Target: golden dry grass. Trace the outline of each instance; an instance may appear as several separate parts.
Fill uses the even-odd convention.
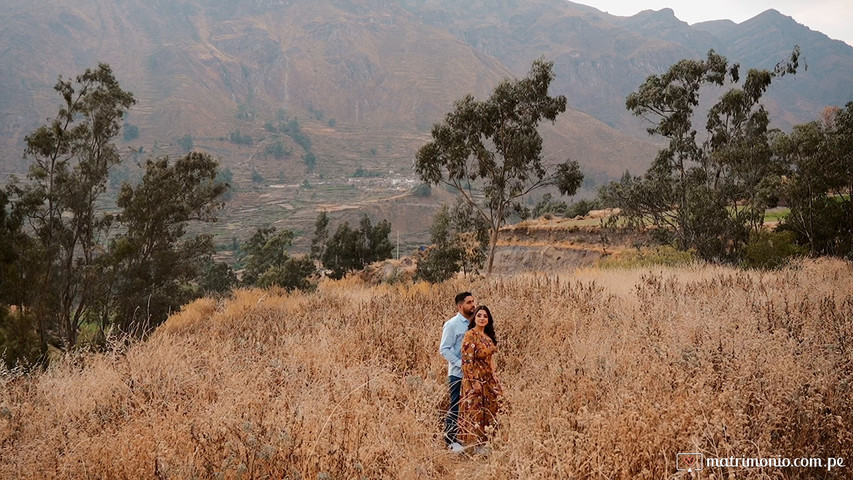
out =
[[[622,270],[582,270],[571,276],[528,274],[430,286],[425,284],[367,286],[355,279],[327,283],[311,294],[238,290],[229,301],[198,300],[170,319],[149,340],[101,354],[78,354],[40,374],[23,377],[6,372],[0,381],[0,478],[277,478],[325,479],[378,478],[688,478],[675,469],[676,452],[701,452],[708,456],[844,457],[853,465],[853,267],[837,260],[803,262],[780,272],[763,273],[708,266]],[[489,456],[470,458],[446,454],[440,436],[446,365],[437,352],[441,324],[453,313],[452,296],[469,287],[494,312],[501,351],[499,363],[511,410],[502,418],[502,433]],[[850,478],[853,466],[838,470],[705,470],[702,478]]]

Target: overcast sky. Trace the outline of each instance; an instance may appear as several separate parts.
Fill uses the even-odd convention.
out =
[[[690,24],[711,20],[727,19],[740,23],[751,18],[768,9],[772,8],[814,30],[819,31],[834,39],[843,41],[853,47],[853,0],[710,0],[706,1],[686,0],[571,0],[577,3],[591,6],[614,15],[630,16],[647,9],[658,10],[669,7],[673,9],[677,18]]]

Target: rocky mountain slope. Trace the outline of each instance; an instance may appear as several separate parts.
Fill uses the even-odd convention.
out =
[[[140,132],[137,138],[120,139],[130,161],[122,177],[133,177],[133,164],[148,155],[181,155],[188,147],[212,152],[233,174],[235,192],[219,234],[241,234],[249,226],[280,222],[305,230],[319,207],[369,211],[377,200],[398,197],[418,184],[410,168],[415,151],[429,139],[429,129],[467,92],[483,99],[502,78],[524,76],[533,60],[542,56],[555,62],[553,93],[567,95],[570,108],[555,124],[543,127],[548,160],[578,159],[588,177],[587,192],[628,169],[638,174],[655,155],[657,140],[646,137],[643,122],[624,109],[624,98],[650,74],[661,73],[680,58],[704,56],[711,47],[745,66],[770,67],[800,44],[808,70],[774,85],[767,98],[773,121],[782,128],[814,119],[823,107],[853,100],[853,48],[811,30],[772,10],[744,23],[712,22],[690,26],[674,17],[672,10],[646,11],[632,17],[614,17],[587,6],[561,0],[201,0],[39,0],[38,4],[0,0],[0,178],[27,170],[22,156],[24,136],[57,111],[58,99],[52,88],[58,75],[73,76],[100,62],[110,63],[123,87],[133,92],[138,100],[125,121]],[[313,169],[305,162],[310,153],[317,160]],[[410,198],[400,204],[419,203]]]

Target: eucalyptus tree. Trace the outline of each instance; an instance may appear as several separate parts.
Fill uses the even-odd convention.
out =
[[[357,229],[350,228],[349,221],[339,225],[333,234],[324,241],[322,250],[315,251],[331,279],[339,279],[350,272],[362,269],[368,264],[390,258],[394,248],[389,238],[391,230],[391,224],[385,219],[373,225],[368,215],[363,213]],[[322,217],[317,221],[321,232],[326,231],[327,220]],[[323,220],[326,224],[321,225]]]
[[[192,288],[215,250],[211,235],[186,236],[189,222],[211,222],[216,220],[216,212],[222,205],[221,199],[228,186],[216,180],[219,164],[207,153],[191,152],[173,162],[167,157],[148,159],[145,164],[145,174],[138,185],[123,183],[118,196],[119,218],[126,230],[113,238],[110,244],[110,264],[115,282],[110,294],[115,303],[108,311],[122,330],[128,333],[141,334],[165,320],[169,314],[199,294]]]
[[[434,217],[430,230],[430,246],[420,253],[415,277],[432,283],[436,283],[449,279],[461,269],[465,275],[476,272],[483,266],[489,245],[489,227],[481,216],[476,215],[473,208],[460,197],[457,197],[457,203],[451,208],[444,204]]]
[[[99,280],[96,264],[104,251],[105,239],[114,217],[96,206],[105,191],[110,169],[120,162],[120,155],[113,141],[120,131],[123,116],[135,102],[133,95],[122,89],[108,64],[100,64],[96,70],[89,69],[74,79],[64,79],[60,76],[54,88],[63,100],[56,117],[26,136],[25,158],[32,160],[26,182],[12,181],[9,188],[13,203],[12,210],[25,220],[27,231],[33,240],[28,261],[33,264],[40,277],[26,302],[38,320],[38,331],[43,346],[47,342],[48,330],[58,329],[65,347],[73,347],[77,340],[77,333],[96,291]]]
[[[315,232],[311,242],[310,252],[309,257],[313,260],[320,260],[322,254],[326,247],[326,244],[329,238],[328,225],[329,227],[329,218],[326,211],[321,211],[318,216],[315,222]]]
[[[288,254],[295,234],[289,230],[283,230],[277,233],[275,227],[261,227],[253,234],[243,247],[245,266],[242,281],[244,285],[264,287],[276,286],[290,290],[299,289],[304,290],[309,289],[311,285],[308,279],[315,271],[313,259],[307,256],[295,257]]]
[[[566,161],[550,171],[544,164],[542,156],[543,142],[537,128],[542,120],[555,121],[556,117],[566,109],[566,98],[561,95],[553,97],[547,93],[553,77],[553,63],[539,59],[534,62],[527,76],[521,79],[505,80],[498,85],[487,100],[479,101],[468,95],[457,101],[454,110],[446,115],[443,122],[433,126],[431,141],[418,150],[414,168],[422,180],[429,185],[444,184],[455,190],[488,222],[491,232],[486,271],[491,273],[500,229],[523,196],[535,189],[554,184],[562,194],[574,194],[580,186],[583,176],[576,161]]]
[[[750,69],[740,86],[740,64],[729,64],[727,59],[711,50],[704,60],[685,59],[676,63],[664,74],[650,76],[638,90],[627,97],[626,107],[636,115],[646,118],[652,123],[648,133],[669,139],[643,177],[629,177],[601,190],[605,202],[622,209],[622,214],[635,222],[651,222],[659,231],[671,234],[678,246],[684,249],[693,248],[705,259],[734,260],[751,234],[761,230],[766,208],[776,190],[784,168],[772,153],[770,142],[772,134],[769,117],[760,100],[775,78],[796,72],[799,65],[799,47],[795,48],[790,58],[778,64],[773,71]],[[700,121],[694,116],[700,105],[700,94],[728,87],[709,108],[704,124],[704,135],[698,135]]]
[[[782,228],[793,231],[801,244],[806,244],[813,255],[833,255],[853,259],[853,163],[853,102],[849,102],[843,109],[836,107],[826,109],[822,121],[815,121],[795,126],[790,134],[779,135],[773,145],[775,153],[789,166],[782,187],[781,195],[790,209],[790,213],[782,222]]]

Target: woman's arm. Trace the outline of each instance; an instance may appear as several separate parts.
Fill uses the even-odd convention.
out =
[[[492,374],[493,379],[497,384],[498,391],[502,393],[503,389],[502,383],[497,373],[495,355],[494,353],[490,358],[490,366]]]
[[[467,380],[475,391],[480,391],[482,379],[476,376],[475,360],[474,361],[477,350],[477,343],[473,335],[471,335],[469,330],[463,339],[461,356],[462,358],[462,363],[463,379]]]

